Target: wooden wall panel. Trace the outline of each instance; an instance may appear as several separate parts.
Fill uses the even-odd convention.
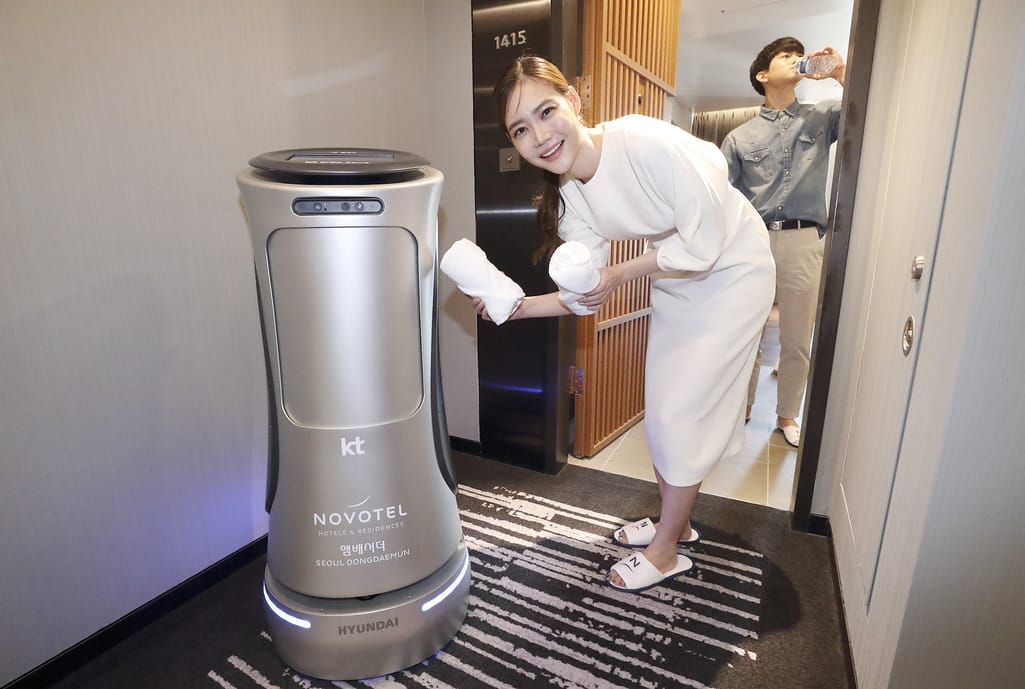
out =
[[[663,119],[667,99],[674,91],[679,13],[678,0],[584,0],[584,51],[583,72],[590,96],[584,108],[585,119],[595,123],[637,113]],[[584,387],[575,400],[573,455],[591,457],[644,416],[644,364],[650,314],[650,279],[634,280],[617,290],[596,315],[578,319],[576,366],[583,370]],[[643,239],[611,243],[610,263],[619,263],[644,253],[646,244]]]

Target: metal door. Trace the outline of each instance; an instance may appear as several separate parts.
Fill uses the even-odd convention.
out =
[[[547,56],[571,78],[576,74],[576,0],[472,0],[474,110],[474,165],[476,220],[476,242],[492,262],[531,295],[555,291],[544,262],[536,263],[531,258],[540,241],[532,198],[544,182],[541,170],[521,162],[495,116],[492,94],[494,84],[516,57],[526,52]],[[566,463],[569,442],[570,410],[569,377],[573,353],[573,322],[568,318],[526,319],[498,325],[481,321],[477,328],[481,454],[545,473],[557,473]]]

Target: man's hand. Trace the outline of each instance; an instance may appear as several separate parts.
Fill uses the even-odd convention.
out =
[[[806,55],[806,57],[812,57],[822,55],[831,55],[835,57],[837,61],[837,65],[831,73],[819,75],[809,74],[805,77],[816,80],[832,78],[839,82],[844,87],[845,72],[846,66],[840,53],[833,48],[828,46],[822,49],[812,52]]]

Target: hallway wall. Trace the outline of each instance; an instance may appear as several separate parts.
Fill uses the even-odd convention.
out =
[[[441,247],[473,232],[469,0],[239,0],[139,3],[114,0],[58,4],[5,0],[0,5],[0,470],[0,618],[0,684],[5,684],[263,535],[267,412],[262,352],[249,243],[233,175],[256,153],[290,147],[349,145],[402,149],[421,153],[447,174],[441,213]],[[451,433],[476,438],[476,371],[465,362],[473,328],[448,319],[441,325]]]

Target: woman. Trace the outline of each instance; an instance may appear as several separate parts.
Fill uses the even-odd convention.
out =
[[[764,223],[747,200],[728,183],[726,162],[718,149],[663,121],[634,114],[590,128],[582,122],[580,98],[555,66],[538,56],[519,57],[495,86],[498,118],[523,160],[545,171],[549,182],[539,202],[539,218],[549,254],[562,241],[578,241],[588,246],[600,268],[600,283],[578,303],[597,310],[622,283],[650,275],[652,310],[646,359],[645,428],[662,502],[658,525],[645,519],[616,531],[613,538],[622,545],[641,549],[613,566],[606,581],[619,590],[641,591],[690,569],[692,562],[678,552],[678,544],[699,539],[689,519],[702,480],[722,457],[737,453],[744,441],[743,416],[748,380],[760,337],[773,300],[775,271]],[[556,292],[525,298],[510,319],[567,315],[568,311]],[[651,250],[634,259],[608,267],[609,240],[646,238]],[[483,302],[473,301],[480,316],[488,318]]]

